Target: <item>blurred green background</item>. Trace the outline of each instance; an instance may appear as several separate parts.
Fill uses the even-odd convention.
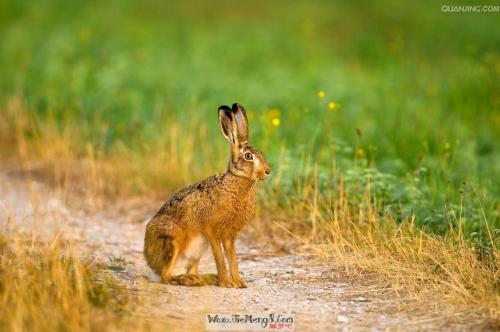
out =
[[[342,177],[355,202],[357,194],[361,201],[367,181],[372,182],[371,195],[399,219],[414,215],[417,223],[437,232],[443,231],[451,220],[461,219],[471,239],[485,233],[481,204],[492,229],[499,229],[500,159],[499,147],[500,129],[499,58],[500,38],[499,13],[442,13],[440,1],[359,1],[0,1],[0,104],[3,110],[13,96],[20,96],[25,104],[25,111],[42,122],[48,117],[55,117],[62,126],[70,120],[85,129],[79,133],[83,151],[89,143],[106,153],[125,148],[132,154],[147,156],[155,141],[170,137],[169,124],[175,123],[180,141],[196,136],[190,151],[180,151],[191,154],[185,173],[201,168],[203,176],[224,169],[227,151],[217,123],[217,106],[238,101],[246,107],[250,117],[251,143],[262,150],[282,179],[273,188],[279,205],[284,206],[310,199],[299,187],[313,173],[308,165],[317,166],[320,192],[326,199],[337,190],[337,180]],[[199,179],[184,177],[181,183]]]

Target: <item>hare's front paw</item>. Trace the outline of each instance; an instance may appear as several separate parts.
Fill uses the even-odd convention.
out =
[[[232,288],[246,288],[247,286],[245,282],[241,279],[234,280],[224,279],[222,280],[218,280],[217,284],[219,287]]]
[[[228,279],[219,279],[217,283],[217,284],[219,287],[230,288],[235,288],[237,287],[236,284],[232,281]]]
[[[234,282],[232,283],[234,283],[236,288],[247,288],[247,286],[244,280],[240,279],[236,279],[232,281]]]

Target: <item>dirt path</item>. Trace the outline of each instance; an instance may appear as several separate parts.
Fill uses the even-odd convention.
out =
[[[248,285],[248,289],[225,289],[211,286],[198,288],[192,288],[160,284],[146,265],[142,255],[143,238],[147,213],[152,213],[161,202],[130,201],[124,206],[107,206],[99,211],[87,212],[70,208],[58,192],[41,183],[0,171],[0,228],[6,227],[8,220],[20,228],[48,237],[60,232],[63,237],[74,241],[86,256],[95,257],[95,262],[106,265],[109,269],[131,293],[138,296],[140,304],[135,311],[136,315],[154,321],[167,322],[175,330],[204,329],[205,313],[258,313],[293,314],[296,331],[362,330],[466,330],[474,328],[448,319],[438,319],[440,313],[422,318],[416,313],[409,314],[397,310],[399,304],[412,300],[388,295],[380,285],[362,286],[346,279],[339,268],[327,261],[304,255],[269,255],[274,249],[253,245],[250,239],[241,240],[238,246],[241,273]],[[215,272],[212,256],[207,252],[199,267],[202,273]]]

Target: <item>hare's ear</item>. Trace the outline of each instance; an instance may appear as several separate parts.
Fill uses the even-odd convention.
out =
[[[234,133],[233,122],[232,117],[231,110],[228,106],[224,105],[219,107],[218,112],[219,119],[221,126],[222,131],[224,136],[233,144],[235,144],[236,143]]]
[[[244,146],[248,145],[248,138],[249,134],[248,127],[248,121],[245,108],[241,105],[235,102],[232,106],[232,111],[236,125],[237,141],[240,147],[244,147]]]

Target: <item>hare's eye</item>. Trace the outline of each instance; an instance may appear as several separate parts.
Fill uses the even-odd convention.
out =
[[[245,160],[249,160],[247,161],[253,160],[253,156],[252,153],[247,152],[244,156]]]

